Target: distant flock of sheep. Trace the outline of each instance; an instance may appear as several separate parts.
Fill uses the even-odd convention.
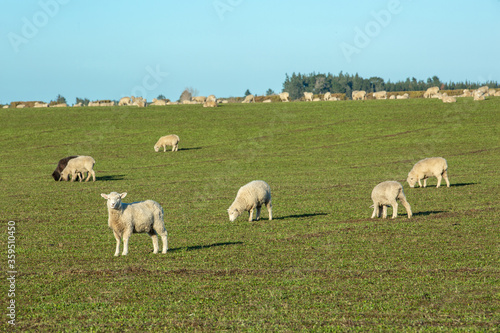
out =
[[[108,194],[102,193],[102,197],[107,200],[108,216],[108,225],[113,231],[116,242],[115,256],[119,256],[121,239],[123,243],[122,255],[128,255],[128,241],[132,233],[147,233],[151,236],[153,244],[153,253],[159,253],[158,234],[162,239],[163,246],[162,253],[166,253],[168,249],[167,233],[163,218],[163,208],[157,202],[150,200],[132,203],[125,203],[121,201],[128,193],[122,193],[112,192]],[[255,180],[241,187],[238,191],[235,199],[228,209],[229,220],[233,222],[245,211],[249,212],[249,222],[253,221],[253,212],[256,211],[256,220],[260,220],[261,207],[266,206],[268,213],[269,220],[272,220],[271,188],[265,181]],[[376,185],[371,194],[374,209],[371,218],[380,217],[387,218],[387,207],[392,207],[393,211],[392,218],[397,218],[398,202],[399,200],[407,211],[408,219],[412,216],[411,206],[407,201],[401,184],[396,181],[386,181]],[[59,161],[52,175],[55,181],[73,181],[78,179],[81,183],[85,175],[88,182],[91,176],[96,180],[95,173],[93,169],[96,162],[92,157],[75,155],[64,158]],[[447,174],[448,165],[445,159],[440,157],[432,157],[417,162],[410,171],[406,180],[412,189],[418,181],[419,187],[426,187],[428,177],[436,177],[438,181],[437,186],[439,188],[443,177],[448,187],[450,186]],[[179,136],[173,134],[160,137],[154,146],[155,153],[162,149],[166,152],[168,146],[172,147],[172,152],[178,152]]]
[[[191,100],[185,100],[181,102],[172,102],[168,100],[154,98],[150,104],[145,98],[132,96],[120,98],[117,106],[135,106],[139,107],[154,106],[160,106],[184,104],[201,104],[205,107],[216,107],[220,104],[226,104],[230,102],[226,99],[217,99],[213,94],[207,97],[201,96],[192,97]],[[445,103],[452,103],[456,102],[456,97],[473,97],[475,101],[485,100],[485,97],[492,96],[500,96],[500,90],[496,90],[487,86],[484,86],[474,90],[464,89],[462,94],[457,96],[448,96],[446,92],[444,93],[439,92],[439,87],[432,87],[427,89],[423,96],[425,98],[435,98],[440,99]],[[317,97],[315,98],[313,92],[304,92],[303,98],[306,102],[327,101],[339,101],[340,99],[329,92],[325,93],[322,98]],[[409,99],[410,95],[407,93],[388,96],[386,91],[372,92],[373,98],[378,100],[383,99]],[[116,102],[109,100],[102,100],[100,101],[89,102],[88,107],[105,106],[114,106]],[[34,102],[33,107],[37,108],[58,107],[68,107],[67,103],[61,103],[52,105],[42,102]],[[356,90],[352,92],[352,100],[366,100],[369,94],[365,91]],[[278,95],[281,102],[289,102],[289,92],[283,92]],[[255,95],[247,95],[241,103],[255,103]],[[16,105],[16,108],[24,108],[28,106],[24,102]],[[272,103],[272,99],[268,98],[262,101],[264,103]],[[82,103],[77,103],[72,107],[83,107]],[[9,108],[8,104],[3,106],[3,108]]]

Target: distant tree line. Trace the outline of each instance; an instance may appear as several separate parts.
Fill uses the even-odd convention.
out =
[[[469,89],[476,89],[483,85],[487,85],[491,88],[499,88],[498,82],[492,81],[482,83],[478,82],[474,83],[469,81],[461,82],[452,82],[444,83],[436,76],[423,80],[418,80],[414,77],[408,78],[404,81],[391,82],[390,80],[385,82],[383,78],[377,77],[363,78],[356,73],[355,75],[345,74],[341,71],[338,75],[316,73],[306,74],[300,74],[293,73],[290,77],[287,73],[283,86],[283,91],[289,93],[291,99],[298,99],[302,97],[304,92],[312,92],[315,94],[323,94],[327,92],[334,93],[345,93],[349,99],[352,95],[352,91],[359,90],[365,90],[367,93],[386,90],[387,92],[400,91],[424,91],[428,88],[438,86],[442,90]]]

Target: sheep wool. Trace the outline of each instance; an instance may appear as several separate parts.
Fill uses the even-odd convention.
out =
[[[447,162],[444,158],[440,157],[432,157],[421,160],[416,163],[408,174],[407,181],[412,189],[415,185],[417,181],[420,187],[422,187],[421,181],[423,178],[424,182],[423,187],[426,187],[427,178],[432,177],[437,177],[437,188],[439,188],[441,184],[442,178],[444,178],[448,188],[450,187],[450,183],[448,179],[447,171],[448,167]]]
[[[382,208],[382,218],[387,218],[387,207],[392,206],[393,210],[392,219],[397,217],[398,204],[396,200],[400,200],[402,204],[405,208],[409,219],[412,215],[411,207],[409,203],[408,203],[404,194],[402,185],[396,181],[386,181],[376,185],[372,191],[371,196],[373,202],[373,206],[374,210],[371,218],[380,217],[380,208]]]
[[[132,233],[148,233],[152,239],[153,245],[153,253],[157,254],[159,250],[158,241],[158,234],[162,239],[163,246],[162,253],[167,253],[168,247],[167,236],[167,232],[164,224],[162,207],[156,202],[152,200],[148,200],[140,202],[130,203],[122,203],[122,199],[128,194],[124,193],[111,192],[110,194],[101,194],[102,197],[107,200],[108,214],[109,214],[108,225],[113,231],[116,242],[115,256],[118,256],[120,251],[120,242],[123,238],[123,250],[122,255],[128,255],[128,241]]]
[[[172,146],[172,151],[178,151],[178,144],[180,140],[178,136],[174,134],[170,134],[172,135],[167,135],[160,138],[154,146],[154,148],[155,152],[159,152],[159,150],[162,146],[164,148],[164,152],[166,152],[166,146]]]
[[[71,183],[76,179],[77,174],[82,173],[88,172],[88,175],[85,181],[87,182],[92,175],[94,183],[96,178],[93,168],[95,164],[95,160],[90,156],[79,156],[69,160],[65,168],[61,173],[61,179],[67,181],[70,174],[71,174]],[[79,181],[81,182],[83,178],[81,174]]]
[[[233,222],[244,211],[249,211],[249,222],[253,221],[253,212],[256,208],[256,220],[260,220],[260,214],[262,205],[266,205],[269,216],[269,220],[272,220],[271,188],[267,183],[261,180],[255,180],[241,187],[238,191],[235,199],[229,208],[228,211],[230,221]]]

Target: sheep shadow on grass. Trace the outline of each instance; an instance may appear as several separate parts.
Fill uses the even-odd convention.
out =
[[[450,187],[461,187],[473,185],[477,185],[479,183],[457,183],[455,184],[450,184]]]
[[[427,216],[436,214],[445,213],[447,212],[445,211],[424,211],[422,212],[413,212],[413,217],[418,216]],[[406,214],[405,215],[406,217]]]
[[[233,245],[239,245],[244,244],[243,242],[239,241],[237,242],[231,242],[215,243],[207,245],[199,245],[195,246],[183,247],[171,249],[168,250],[168,252],[183,251],[187,251],[200,250],[215,247]]]
[[[125,175],[108,175],[104,176],[100,176],[96,177],[96,181],[114,181],[123,180],[125,179]]]
[[[281,220],[295,218],[304,218],[318,216],[325,216],[329,214],[325,213],[305,213],[303,214],[298,214],[285,216],[277,217],[273,217],[273,220]]]
[[[195,150],[199,150],[203,148],[201,147],[193,147],[189,148],[178,148],[178,151],[184,151]]]

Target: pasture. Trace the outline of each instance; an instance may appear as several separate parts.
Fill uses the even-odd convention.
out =
[[[5,235],[0,242],[7,267],[7,220],[16,222],[16,329],[26,331],[289,331],[497,331],[500,324],[500,179],[497,172],[500,165],[500,98],[489,98],[481,103],[465,97],[450,105],[434,99],[348,101],[307,103],[227,104],[211,110],[195,105],[139,108],[121,107],[22,109],[1,110],[0,162],[2,223]],[[129,193],[124,202],[152,199],[163,205],[170,249],[166,255],[152,253],[152,243],[146,233],[131,235],[128,256],[114,258],[115,239],[107,224],[106,202],[99,194],[113,191]],[[273,221],[268,221],[265,207],[260,221],[247,222],[247,212],[231,224],[226,211],[241,186],[254,179],[263,179],[272,187]],[[397,219],[371,219],[370,194],[374,186],[383,180],[400,180],[414,215],[409,221],[401,204]],[[436,178],[429,179],[427,188],[410,188],[404,181],[416,160],[438,155],[447,158],[451,187],[435,188]],[[96,183],[56,182],[50,176],[60,158],[76,154],[95,157]],[[174,133],[180,136],[179,152],[154,153],[153,146],[160,136]],[[7,331],[7,271],[4,267],[1,288],[2,328]]]

